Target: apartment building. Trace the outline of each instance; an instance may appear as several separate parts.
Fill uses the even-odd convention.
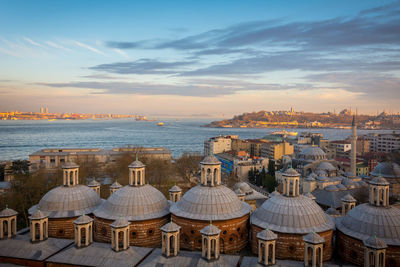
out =
[[[208,155],[222,153],[232,150],[232,140],[237,139],[238,139],[238,135],[221,135],[217,137],[213,137],[208,140],[207,139],[204,143],[204,155]]]
[[[389,153],[400,150],[400,134],[394,132],[390,134],[376,134],[376,133],[363,136],[365,139],[369,140],[370,144],[370,151],[374,152],[378,152]]]

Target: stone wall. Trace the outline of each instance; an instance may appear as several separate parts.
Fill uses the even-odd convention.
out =
[[[276,243],[276,258],[281,259],[304,261],[304,242],[302,238],[306,234],[287,234],[283,233],[275,232],[278,236]],[[327,261],[331,259],[333,250],[332,244],[333,230],[329,230],[329,231],[318,233],[321,237],[325,238],[325,243],[323,249],[323,260]],[[258,254],[258,241],[256,236],[258,232],[264,230],[257,226],[251,224],[251,249],[254,254]]]
[[[72,218],[61,218],[57,219],[51,218],[48,219],[48,237],[61,238],[74,239],[74,225],[73,221],[77,219],[79,217],[74,217]]]
[[[164,225],[169,222],[169,216],[164,216],[164,217],[155,219],[147,220],[143,221],[131,222],[129,229],[129,244],[134,246],[147,247],[156,247],[161,246],[161,232],[160,228]],[[111,220],[107,220],[95,217],[94,224],[94,240],[100,242],[104,242],[111,243],[111,226],[109,225],[114,222]]]
[[[221,253],[234,253],[239,251],[247,245],[248,239],[248,223],[249,215],[242,216],[244,217],[221,221],[212,221],[212,224],[216,226],[221,230],[220,237],[220,249]],[[201,236],[200,230],[211,223],[208,221],[203,221],[184,218],[171,215],[173,222],[181,226],[180,235],[180,245],[182,249],[195,250],[201,250]]]
[[[362,241],[351,237],[343,233],[338,230],[337,233],[337,244],[336,248],[341,258],[345,261],[360,266],[364,266],[364,255],[365,249],[364,245]],[[400,247],[389,246],[386,251],[386,258],[385,267],[391,267],[400,266]]]

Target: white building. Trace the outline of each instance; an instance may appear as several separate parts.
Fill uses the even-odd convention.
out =
[[[394,132],[391,134],[371,134],[365,135],[365,139],[369,140],[370,142],[370,151],[375,152],[382,152],[389,153],[398,150],[400,150],[400,135]]]
[[[232,150],[232,139],[238,139],[238,135],[221,135],[217,137],[213,137],[208,140],[207,139],[204,143],[204,155],[211,155],[215,154],[222,153]]]

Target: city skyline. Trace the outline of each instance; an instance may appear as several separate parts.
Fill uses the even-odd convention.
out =
[[[305,2],[255,1],[250,4],[221,1],[217,3],[205,1],[192,3],[177,1],[170,3],[159,1],[141,3],[126,1],[108,2],[99,0],[95,3],[74,1],[1,1],[0,6],[0,23],[8,26],[0,29],[0,92],[2,100],[1,110],[16,110],[33,111],[45,106],[54,112],[166,114],[170,115],[203,114],[228,117],[232,115],[260,110],[300,110],[314,112],[339,111],[346,108],[357,107],[360,113],[371,114],[384,110],[395,113],[399,112],[400,84],[400,35],[398,27],[400,23],[400,1],[382,1],[309,1]]]

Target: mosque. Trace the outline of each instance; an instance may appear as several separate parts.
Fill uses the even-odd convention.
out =
[[[235,192],[221,183],[221,162],[213,156],[206,156],[200,163],[201,174],[200,183],[183,194],[181,188],[175,185],[169,191],[169,200],[158,190],[146,182],[146,166],[137,159],[128,166],[129,182],[125,187],[116,182],[110,186],[110,195],[107,200],[100,199],[100,185],[95,179],[87,185],[79,184],[79,166],[70,162],[63,165],[63,184],[47,192],[38,203],[29,209],[29,228],[18,231],[16,226],[17,212],[7,207],[0,212],[0,264],[31,266],[226,266],[345,266],[389,267],[400,266],[400,209],[389,205],[390,183],[380,175],[371,179],[363,186],[369,190],[369,202],[357,206],[355,199],[349,194],[341,198],[341,214],[335,209],[323,210],[312,193],[300,194],[300,174],[293,168],[286,169],[281,176],[282,193],[274,192],[254,210],[248,202],[253,203],[254,197],[246,199],[246,195],[251,195],[251,189],[243,184],[237,184]],[[326,165],[329,174],[331,167]]]

